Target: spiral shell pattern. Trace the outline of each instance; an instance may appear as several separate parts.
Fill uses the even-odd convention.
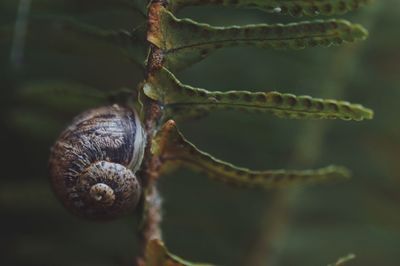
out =
[[[52,186],[57,196],[68,210],[79,216],[94,219],[110,219],[133,210],[139,200],[141,192],[141,186],[135,174],[141,163],[146,142],[143,128],[135,111],[118,105],[95,108],[85,112],[75,118],[70,126],[64,130],[52,148],[49,165]]]

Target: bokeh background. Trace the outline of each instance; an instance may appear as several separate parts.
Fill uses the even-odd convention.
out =
[[[326,265],[351,252],[358,256],[347,265],[395,266],[400,264],[400,167],[398,161],[400,153],[400,2],[396,0],[378,1],[345,17],[366,27],[371,34],[366,41],[339,47],[306,49],[301,51],[267,50],[256,48],[234,48],[218,51],[202,62],[177,74],[182,82],[211,90],[275,90],[319,97],[338,98],[360,103],[375,110],[375,120],[359,122],[333,121],[306,121],[279,119],[267,114],[217,112],[203,119],[179,124],[185,135],[200,148],[237,165],[258,169],[320,167],[332,163],[345,165],[353,170],[352,180],[265,192],[233,188],[208,180],[204,175],[182,170],[161,178],[159,186],[164,200],[164,220],[162,224],[165,242],[171,251],[191,261],[202,261],[222,265],[271,266]],[[0,221],[0,265],[131,265],[137,246],[136,240],[137,218],[132,216],[106,223],[96,223],[79,219],[66,212],[53,195],[48,182],[47,163],[50,147],[61,130],[80,111],[96,105],[96,94],[91,88],[106,92],[125,88],[134,89],[144,76],[139,67],[110,47],[80,40],[77,36],[65,35],[50,23],[34,24],[34,15],[66,16],[107,29],[130,29],[142,25],[143,18],[133,11],[119,8],[101,8],[102,1],[32,0],[27,18],[26,44],[16,48],[12,41],[19,3],[24,1],[2,0],[0,4],[0,143],[1,150]],[[178,15],[217,25],[283,22],[295,21],[299,19],[251,10],[209,7],[187,8]],[[33,88],[46,84],[63,87],[66,83],[85,92],[79,99],[61,89],[59,95],[53,96],[32,94]]]

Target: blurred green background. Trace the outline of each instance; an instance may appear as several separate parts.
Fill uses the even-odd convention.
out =
[[[332,163],[345,165],[353,170],[353,178],[345,182],[338,182],[266,192],[231,188],[209,180],[203,175],[184,170],[162,177],[159,185],[164,201],[164,220],[162,224],[165,242],[171,251],[189,260],[226,265],[271,266],[326,265],[349,253],[355,253],[358,258],[347,265],[400,265],[400,167],[398,161],[400,149],[400,89],[400,2],[395,0],[378,1],[345,17],[354,22],[362,23],[371,34],[365,42],[329,48],[310,48],[300,51],[266,50],[248,47],[220,50],[198,64],[176,75],[182,82],[211,90],[275,90],[318,97],[337,98],[360,103],[375,110],[375,120],[359,122],[333,121],[304,121],[279,119],[267,114],[224,112],[214,113],[204,119],[178,124],[184,134],[201,149],[238,165],[258,169],[320,167]],[[32,0],[26,42],[19,59],[13,53],[12,39],[19,1],[1,0],[0,5],[0,144],[1,148],[0,223],[0,265],[130,265],[137,248],[136,240],[137,218],[129,217],[106,223],[96,223],[75,218],[65,211],[53,195],[48,183],[47,164],[50,147],[59,133],[77,113],[96,104],[90,92],[77,99],[61,92],[54,105],[51,97],[34,97],[28,92],[32,84],[54,83],[58,87],[61,81],[106,91],[113,91],[123,87],[134,89],[143,78],[141,69],[113,48],[79,40],[78,36],[66,36],[50,23],[33,24],[33,14],[68,16],[107,29],[130,29],[142,25],[143,18],[132,10],[102,7],[102,1]],[[178,17],[190,17],[199,21],[219,25],[299,21],[299,19],[249,10],[210,7],[185,9]]]

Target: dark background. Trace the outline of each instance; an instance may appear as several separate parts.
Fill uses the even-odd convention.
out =
[[[184,170],[162,177],[159,185],[164,201],[163,235],[170,250],[189,260],[209,262],[221,265],[280,265],[326,265],[349,253],[355,253],[358,257],[348,265],[400,265],[400,167],[398,162],[400,147],[399,103],[400,95],[400,1],[386,0],[359,10],[346,18],[364,25],[371,34],[365,42],[329,48],[310,48],[299,51],[266,50],[255,48],[235,48],[218,51],[202,62],[176,75],[182,82],[211,90],[275,90],[318,97],[337,98],[360,103],[375,110],[375,120],[359,122],[333,121],[306,121],[279,119],[267,114],[224,112],[214,113],[204,119],[178,124],[185,135],[200,148],[218,157],[238,165],[257,169],[320,167],[332,163],[344,165],[352,169],[354,177],[348,181],[293,188],[266,192],[233,188],[209,180],[203,175]],[[50,147],[61,130],[80,111],[96,105],[89,97],[72,100],[65,96],[65,104],[52,104],[51,97],[27,97],[24,93],[32,83],[53,82],[71,82],[105,91],[111,91],[123,87],[134,89],[143,76],[141,70],[112,49],[69,39],[47,25],[29,29],[23,60],[18,64],[10,58],[12,43],[6,29],[15,24],[18,1],[2,0],[0,4],[0,145],[1,149],[0,222],[0,265],[129,265],[137,247],[136,238],[137,218],[129,217],[106,223],[96,223],[76,218],[66,212],[54,197],[48,183],[47,164]],[[132,11],[92,8],[93,1],[51,1],[32,1],[31,12],[70,16],[107,29],[132,28],[140,24],[141,17]],[[294,18],[264,13],[260,11],[208,7],[187,9],[178,15],[217,25],[299,21]]]

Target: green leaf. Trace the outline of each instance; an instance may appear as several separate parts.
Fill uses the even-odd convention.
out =
[[[54,138],[55,135],[59,134],[59,130],[64,126],[64,121],[57,116],[53,113],[49,112],[45,112],[42,110],[37,110],[23,106],[18,106],[14,108],[7,113],[7,118],[5,122],[7,126],[11,128],[16,132],[20,132],[29,136],[33,139],[40,140],[48,141],[50,139]]]
[[[213,266],[209,264],[202,264],[189,262],[182,259],[177,256],[170,253],[165,246],[161,241],[162,240],[154,239],[149,241],[146,250],[146,266]]]
[[[30,8],[34,12],[38,12],[55,13],[64,12],[75,15],[81,15],[87,13],[92,13],[106,11],[108,12],[116,10],[125,10],[134,11],[134,14],[140,14],[144,16],[146,13],[146,6],[147,2],[139,0],[87,0],[83,1],[79,0],[58,1],[50,0],[35,0]],[[11,12],[15,11],[15,7],[19,4],[20,1],[10,0],[2,0],[0,5],[0,9],[3,11]]]
[[[29,23],[29,27],[27,30],[26,42],[28,47],[32,46],[35,48],[44,49],[56,52],[69,53],[77,55],[81,54],[86,56],[92,54],[98,56],[103,56],[107,52],[140,65],[143,65],[147,52],[147,48],[145,42],[145,37],[144,26],[130,31],[121,30],[117,31],[109,30],[104,30],[97,27],[80,22],[74,19],[54,16],[33,16]],[[0,28],[0,42],[7,42],[12,39],[14,32],[14,26],[4,26]]]
[[[212,92],[206,90],[185,85],[178,81],[172,73],[164,68],[148,78],[148,82],[144,86],[144,93],[149,97],[160,102],[164,105],[167,112],[165,119],[174,118],[188,118],[205,114],[213,110],[229,108],[243,110],[251,110],[271,113],[279,117],[288,118],[311,119],[331,119],[354,120],[359,121],[365,119],[370,119],[374,116],[372,110],[365,108],[358,104],[352,104],[348,102],[335,100],[314,98],[307,96],[296,96],[292,94],[274,92],[276,91],[266,92],[232,91],[222,92],[218,91]]]
[[[170,0],[168,6],[171,10],[176,11],[182,8],[189,6],[214,5],[239,7],[252,8],[256,8],[264,11],[277,13],[280,14],[289,14],[293,16],[300,16],[304,15],[311,16],[315,16],[320,14],[325,15],[343,14],[349,11],[355,10],[371,2],[371,0],[320,0],[316,1],[304,0],[239,0],[235,1],[227,0],[218,1],[210,0]]]
[[[199,23],[189,19],[178,19],[170,12],[161,6],[156,6],[150,7],[149,20],[151,21],[147,37],[148,41],[164,51],[164,66],[171,70],[181,69],[199,61],[206,57],[211,52],[221,48],[245,45],[259,46],[264,48],[287,49],[301,49],[307,47],[337,45],[347,42],[353,42],[357,40],[365,39],[367,35],[367,31],[359,24],[353,24],[345,20],[319,20],[285,24],[263,24],[240,26],[218,27],[211,26],[207,24]]]
[[[65,81],[54,81],[49,80],[45,81],[37,81],[24,84],[17,92],[17,96],[18,100],[26,105],[36,105],[42,107],[47,107],[54,111],[75,113],[78,111],[87,109],[106,104],[118,102],[126,102],[133,94],[133,90],[126,88],[122,88],[117,90],[105,91],[98,90],[88,86],[77,83]]]
[[[273,188],[278,187],[284,187],[293,183],[306,183],[326,180],[338,178],[347,178],[351,175],[346,168],[338,166],[330,166],[323,168],[312,170],[283,170],[285,169],[259,171],[251,170],[246,168],[238,167],[230,163],[217,159],[206,153],[200,150],[194,145],[185,139],[183,135],[177,129],[173,120],[169,120],[164,126],[153,142],[152,152],[159,155],[160,153],[162,160],[167,163],[163,166],[165,171],[169,171],[171,168],[181,164],[195,170],[203,172],[213,179],[231,185],[236,185],[242,187]]]
[[[342,257],[338,259],[336,263],[332,264],[327,265],[329,266],[341,266],[345,265],[348,261],[355,259],[357,257],[353,254],[349,254],[346,256]]]
[[[86,108],[94,105],[103,104],[106,100],[105,93],[101,91],[83,85],[70,82],[50,81],[38,81],[36,82],[32,82],[24,85],[19,89],[18,94],[19,99],[27,103],[36,103],[42,105],[48,105],[57,108],[70,108],[74,109],[77,107]]]

